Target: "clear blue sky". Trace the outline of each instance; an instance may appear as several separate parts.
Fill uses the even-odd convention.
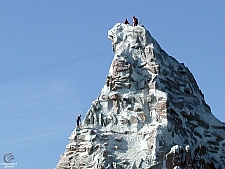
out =
[[[75,127],[75,119],[78,114],[85,115],[91,104],[98,96],[106,80],[106,76],[113,57],[111,42],[107,37],[107,31],[113,27],[115,23],[122,22],[127,17],[131,23],[132,14],[136,16],[149,31],[167,53],[186,65],[194,75],[200,88],[204,93],[206,101],[210,106],[214,115],[221,121],[225,121],[225,80],[224,76],[225,52],[225,1],[219,0],[177,1],[173,0],[167,1],[162,0],[142,1],[133,0],[127,1],[100,1],[86,0],[82,1],[62,0],[28,0],[0,0],[0,56],[1,60],[0,67],[0,164],[5,153],[10,153],[14,154],[17,169],[50,169],[55,167],[68,142],[68,138]],[[81,60],[77,60],[61,67],[57,66],[47,71],[35,70],[37,68],[86,56],[102,52],[96,56],[91,56]]]

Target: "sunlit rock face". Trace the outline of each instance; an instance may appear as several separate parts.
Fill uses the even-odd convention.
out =
[[[108,31],[108,36],[112,43],[113,50],[115,54],[104,85],[100,94],[95,101],[93,101],[82,122],[82,128],[74,130],[69,138],[69,143],[66,147],[66,151],[61,155],[60,160],[55,169],[63,169],[67,168],[80,169],[136,169],[140,168],[145,169],[225,169],[225,124],[216,119],[212,114],[210,108],[206,103],[203,95],[190,71],[186,66],[167,54],[152,37],[148,31],[142,26],[133,26],[117,23],[112,29]]]

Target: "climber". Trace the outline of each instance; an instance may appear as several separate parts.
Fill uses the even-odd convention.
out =
[[[77,117],[76,121],[77,125],[77,128],[80,128],[81,118],[81,114]]]
[[[127,19],[126,17],[124,23],[125,24],[129,24],[128,20]]]
[[[133,20],[133,26],[137,26],[138,24],[138,19],[134,16],[132,16]]]

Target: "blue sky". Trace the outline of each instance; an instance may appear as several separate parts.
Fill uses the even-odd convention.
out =
[[[225,98],[225,84],[224,75],[225,51],[224,47],[225,43],[225,1],[213,0],[185,1],[165,0],[139,1],[96,1],[86,0],[82,1],[56,0],[52,1],[48,0],[22,0],[18,1],[8,0],[1,0],[0,5],[0,59],[0,116],[0,163],[2,163],[4,154],[10,153],[14,154],[17,169],[31,168],[36,169],[47,169],[55,167],[68,142],[68,138],[75,127],[75,119],[78,114],[85,115],[91,104],[98,96],[105,82],[109,67],[113,58],[113,53],[111,47],[111,42],[107,37],[107,31],[113,27],[116,22],[123,22],[125,17],[131,22],[132,15],[136,16],[158,42],[167,53],[186,65],[193,74],[205,96],[206,101],[210,106],[214,115],[220,120],[225,122],[224,102]],[[45,67],[57,63],[68,63],[68,64]]]

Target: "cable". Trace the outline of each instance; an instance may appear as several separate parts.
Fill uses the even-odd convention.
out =
[[[26,76],[33,74],[42,72],[46,71],[60,67],[66,66],[67,65],[72,64],[78,61],[84,60],[85,59],[90,58],[94,56],[97,56],[101,54],[107,54],[111,52],[111,51],[112,50],[98,53],[85,56],[76,58],[69,60],[64,61],[55,63],[48,65],[39,67],[26,70],[13,73],[0,76],[0,83],[18,78]]]

